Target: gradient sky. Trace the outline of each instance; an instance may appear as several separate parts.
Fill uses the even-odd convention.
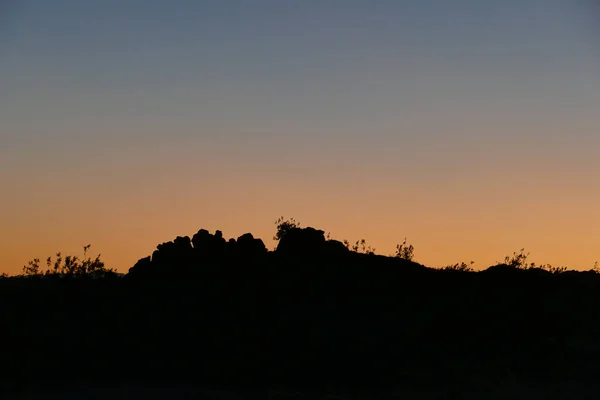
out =
[[[565,0],[188,0],[16,0],[0,2],[0,270],[15,274],[32,257],[44,258],[57,252],[80,253],[82,246],[91,242],[93,254],[101,253],[108,266],[124,272],[161,243],[180,235],[192,235],[199,229],[222,230],[227,238],[251,232],[273,247],[274,219],[283,215],[329,232],[335,239],[365,239],[381,254],[390,254],[405,236],[415,247],[416,260],[432,267],[473,259],[480,269],[525,246],[534,261],[588,270],[600,256],[600,32],[594,24],[599,15],[589,2]]]

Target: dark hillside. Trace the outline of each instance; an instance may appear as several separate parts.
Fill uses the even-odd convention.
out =
[[[600,318],[600,275],[593,272],[552,272],[542,269],[499,265],[480,272],[432,269],[405,259],[353,252],[340,242],[325,239],[321,230],[292,228],[274,251],[267,251],[262,241],[248,234],[227,242],[220,232],[199,231],[193,238],[181,237],[159,246],[152,256],[141,260],[122,278],[111,273],[103,277],[75,276],[33,276],[0,279],[2,357],[0,367],[4,381],[13,386],[68,382],[181,382],[232,388],[293,388],[335,390],[347,389],[362,390],[431,387],[450,392],[512,380],[542,384],[561,382],[591,383],[600,372]]]

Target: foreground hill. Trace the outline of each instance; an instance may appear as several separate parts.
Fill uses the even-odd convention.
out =
[[[278,388],[328,391],[438,388],[449,393],[508,382],[533,382],[537,385],[576,382],[581,385],[593,382],[600,372],[600,291],[600,275],[590,271],[552,273],[535,267],[526,270],[509,265],[497,265],[479,273],[432,269],[405,259],[352,252],[340,242],[325,239],[321,230],[293,228],[282,237],[276,251],[267,251],[262,241],[248,234],[226,242],[221,233],[201,230],[195,235],[160,244],[152,255],[139,261],[126,276],[108,275],[100,279],[55,276],[0,279],[0,315],[2,352],[0,372],[6,383],[26,385],[66,382],[175,382],[227,388]]]

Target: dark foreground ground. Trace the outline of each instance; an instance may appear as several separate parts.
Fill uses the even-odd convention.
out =
[[[222,389],[209,389],[186,385],[164,385],[131,383],[116,385],[77,385],[67,388],[46,388],[26,389],[2,393],[3,399],[10,400],[16,399],[23,400],[127,400],[134,399],[161,400],[180,399],[185,400],[200,399],[223,400],[352,400],[392,399],[422,400],[445,399],[483,400],[526,399],[530,400],[547,399],[598,399],[600,386],[588,386],[584,387],[574,384],[563,383],[540,387],[534,383],[524,384],[515,383],[511,384],[491,383],[486,387],[466,387],[459,390],[446,390],[426,388],[418,389],[401,389],[386,391],[354,392],[350,390],[343,390],[333,393],[312,391],[276,390],[235,391]]]
[[[152,255],[124,277],[89,278],[81,277],[17,278],[0,279],[0,377],[4,398],[60,399],[181,399],[190,398],[255,399],[362,399],[385,398],[426,399],[569,399],[600,398],[600,274],[592,272],[570,272],[556,273],[499,266],[480,272],[439,271],[397,258],[350,253],[296,255],[261,252],[208,259],[185,245],[181,251],[171,245],[170,253]]]

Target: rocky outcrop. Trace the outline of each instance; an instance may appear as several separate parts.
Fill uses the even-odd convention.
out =
[[[237,238],[236,245],[236,251],[238,255],[248,256],[252,257],[253,256],[263,255],[267,253],[267,249],[262,240],[258,238],[254,238],[251,233],[247,233]]]
[[[324,230],[318,230],[311,227],[305,228],[292,228],[281,238],[275,253],[286,256],[293,256],[295,257],[309,255],[323,255],[328,256],[341,255],[350,252],[343,243],[336,240],[325,240]]]
[[[165,269],[170,270],[175,269],[199,267],[207,262],[218,263],[232,256],[240,256],[251,259],[269,253],[263,241],[249,233],[242,235],[236,239],[231,238],[228,242],[223,238],[223,233],[218,229],[213,235],[207,229],[200,229],[191,239],[187,236],[179,236],[172,241],[159,244],[151,256],[139,260],[129,271],[133,275],[151,273]]]
[[[325,250],[326,254],[332,255],[332,256],[348,254],[350,252],[349,250],[343,242],[336,240],[327,240],[325,243]]]
[[[138,260],[135,265],[130,268],[128,273],[132,276],[139,274],[142,274],[150,272],[153,266],[151,260],[151,256],[149,256]]]
[[[166,242],[158,245],[156,250],[152,253],[152,263],[162,265],[185,262],[185,261],[189,260],[192,255],[192,247],[190,238],[187,236],[178,236],[173,242]]]
[[[210,232],[204,229],[200,229],[192,238],[192,242],[194,250],[200,257],[213,256],[222,256],[226,251],[226,242],[221,231],[217,230],[214,235],[209,233]]]

